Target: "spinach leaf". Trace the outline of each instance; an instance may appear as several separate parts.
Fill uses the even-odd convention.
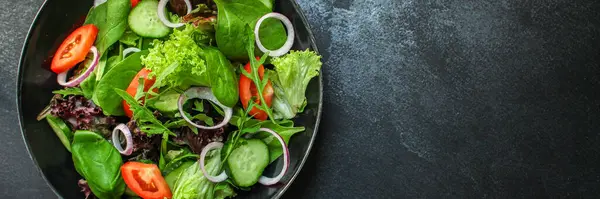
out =
[[[131,4],[129,0],[108,0],[107,2],[96,7],[91,10],[86,19],[85,24],[94,24],[99,30],[96,40],[95,44],[99,51],[101,55],[112,45],[120,39],[124,33],[127,27],[127,20],[130,9]]]
[[[247,0],[243,1],[221,0],[215,0],[218,10],[218,16],[216,30],[216,42],[219,49],[230,59],[243,60],[248,59],[246,49],[247,43],[251,42],[247,38],[245,26],[249,26],[253,29],[259,18],[272,11],[272,7],[266,6],[270,0]],[[264,21],[261,25],[259,32],[260,39],[263,45],[268,49],[277,49],[285,43],[286,37],[286,32],[282,24],[278,20],[270,18]]]
[[[273,6],[274,0],[259,0],[260,2],[264,4],[267,8],[272,10],[273,8]]]
[[[141,51],[133,54],[110,69],[98,83],[93,96],[93,100],[95,104],[101,107],[106,115],[124,115],[122,104],[122,100],[117,93],[112,90],[116,88],[121,89],[126,89],[135,76],[143,67],[141,64],[141,56],[147,54],[147,51]]]
[[[85,20],[84,25],[91,24],[93,24],[97,26],[102,23],[105,22],[107,11],[107,3],[104,3],[97,6],[91,8],[87,15]]]
[[[85,21],[84,24],[94,24],[99,30],[95,43],[101,57],[99,62],[94,72],[86,79],[80,85],[86,98],[91,99],[93,96],[96,85],[102,77],[105,70],[105,66],[108,58],[105,54],[108,48],[120,39],[127,27],[127,20],[131,4],[129,0],[108,0],[108,1],[90,9]],[[100,74],[96,73],[100,70]]]
[[[121,176],[120,168],[122,164],[122,160],[120,155],[113,145],[106,140],[99,134],[89,131],[77,131],[74,135],[73,141],[71,148],[74,165],[78,173],[86,179],[90,188],[95,195],[102,199],[119,199],[125,190],[125,184]]]
[[[61,94],[64,97],[70,95],[83,95],[83,92],[81,88],[76,87],[73,87],[69,88],[65,88],[60,90],[56,90],[51,93],[57,94]]]
[[[239,95],[238,92],[238,86],[236,74],[232,65],[230,61],[226,58],[224,54],[217,49],[212,47],[204,47],[204,57],[207,63],[207,68],[209,80],[211,87],[213,93],[219,102],[226,106],[231,107],[235,106],[237,104]]]

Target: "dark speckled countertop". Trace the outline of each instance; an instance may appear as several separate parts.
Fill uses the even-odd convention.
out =
[[[323,70],[325,88],[322,125],[308,162],[286,197],[323,198],[545,198],[595,197],[600,194],[600,95],[597,91],[600,85],[600,2],[592,0],[478,0],[298,0],[313,28],[325,64]],[[2,127],[0,151],[0,198],[55,198],[41,177],[27,153],[19,131],[15,100],[15,81],[21,47],[30,24],[42,0],[1,0],[0,5],[0,47],[0,78],[6,83],[1,85],[0,106],[0,123]]]

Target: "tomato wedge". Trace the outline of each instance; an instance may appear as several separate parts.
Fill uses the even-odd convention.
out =
[[[127,162],[121,166],[121,170],[122,176],[125,182],[130,189],[142,198],[147,199],[157,199],[170,198],[172,197],[172,193],[160,171],[158,167],[154,164],[148,164],[137,162]]]
[[[256,86],[253,81],[249,78],[242,74],[241,73],[239,84],[239,93],[240,99],[245,110],[248,106],[249,102],[253,97],[256,104],[261,104],[260,99]],[[274,91],[270,79],[263,89],[262,95],[267,104],[269,108],[271,104]],[[255,116],[253,117],[259,120],[265,120],[268,118],[268,114],[264,111],[255,107],[250,110],[249,114]],[[260,65],[258,69],[259,77],[262,79],[264,75],[264,66]],[[251,66],[249,62],[244,68],[248,73],[251,73]]]
[[[54,56],[51,65],[51,70],[58,74],[67,71],[75,66],[80,62],[84,61],[90,49],[93,45],[95,41],[98,32],[98,28],[91,24],[80,27],[70,34],[62,43],[59,47]]]
[[[144,87],[143,91],[146,92],[150,89],[155,82],[155,78],[149,79],[148,80],[148,75],[151,71],[145,68],[143,68],[143,69],[139,71],[135,77],[133,78],[128,87],[126,90],[127,93],[134,97],[137,93],[137,92],[139,85],[139,79],[142,78],[144,79]],[[124,110],[126,115],[131,118],[133,114],[131,110],[129,105],[123,100],[122,105],[123,103]],[[154,92],[158,92],[158,89],[155,89]]]
[[[131,0],[131,8],[133,8],[138,4],[140,0]]]

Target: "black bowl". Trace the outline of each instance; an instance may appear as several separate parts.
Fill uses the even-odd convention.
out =
[[[23,47],[19,70],[19,77],[17,81],[17,101],[23,137],[33,160],[38,166],[47,182],[56,194],[62,198],[84,198],[76,182],[81,178],[77,173],[74,168],[70,153],[66,150],[45,121],[36,121],[36,115],[46,106],[53,95],[51,91],[60,88],[56,81],[56,75],[49,70],[50,58],[62,41],[72,30],[81,25],[93,1],[69,0],[55,0],[44,2],[37,15],[31,27]],[[239,192],[240,196],[246,198],[279,198],[298,174],[306,159],[313,143],[317,130],[321,114],[322,96],[322,80],[320,76],[310,83],[307,89],[308,104],[303,114],[296,120],[297,124],[306,127],[306,131],[295,135],[290,141],[289,148],[291,155],[290,169],[283,179],[280,185],[271,187],[259,186],[254,187],[251,192]],[[284,0],[276,2],[275,11],[287,16],[295,26],[296,36],[294,49],[311,49],[317,51],[314,39],[307,22],[295,1],[291,0]],[[280,168],[268,168],[265,174],[270,175]],[[278,160],[271,167],[281,166],[282,161]]]

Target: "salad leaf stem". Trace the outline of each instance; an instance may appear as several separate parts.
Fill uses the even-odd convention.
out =
[[[249,61],[251,68],[251,74],[248,74],[242,67],[241,70],[242,74],[251,79],[256,86],[258,95],[261,102],[258,108],[266,112],[270,119],[273,123],[277,124],[274,118],[272,111],[268,106],[262,94],[264,92],[264,88],[267,84],[269,80],[268,73],[265,73],[262,79],[260,77],[258,71],[259,66],[265,63],[266,59],[268,56],[269,52],[266,53],[258,60],[255,59],[254,50],[254,34],[250,27],[246,25],[246,30],[248,37],[249,43],[246,48],[249,56]],[[251,109],[250,105],[249,107],[250,111]]]

